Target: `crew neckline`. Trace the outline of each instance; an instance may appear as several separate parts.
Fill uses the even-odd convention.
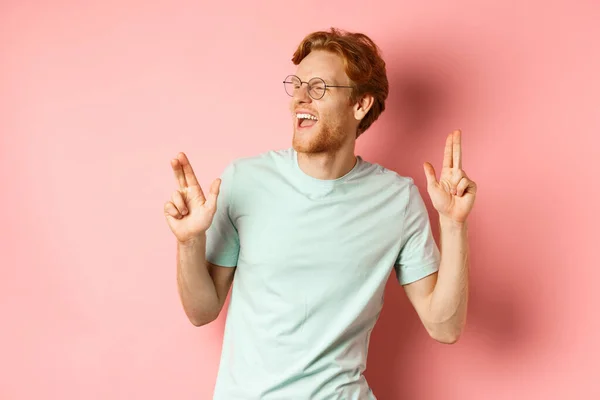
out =
[[[299,165],[298,158],[298,154],[295,149],[291,148],[293,162],[293,166],[297,173],[301,178],[304,182],[322,187],[330,187],[342,183],[355,173],[355,172],[359,167],[362,162],[362,159],[359,155],[355,156],[356,162],[352,169],[342,176],[338,178],[332,179],[321,179],[313,177],[309,175],[302,170]]]

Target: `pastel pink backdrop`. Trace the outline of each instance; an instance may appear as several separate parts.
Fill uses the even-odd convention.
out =
[[[600,56],[598,50],[600,7],[596,1],[531,2],[479,1],[290,2],[94,1],[4,1],[0,6],[0,174],[1,180],[0,399],[210,399],[216,377],[225,313],[213,324],[196,329],[187,321],[178,298],[175,280],[175,242],[163,218],[162,206],[176,186],[168,161],[179,151],[187,152],[204,186],[211,182],[232,159],[290,145],[290,119],[281,80],[295,69],[289,60],[298,42],[309,32],[334,26],[368,33],[381,47],[388,64],[391,91],[385,114],[358,142],[358,154],[415,178],[429,207],[437,239],[438,224],[424,185],[423,161],[431,161],[439,172],[445,135],[455,128],[463,129],[464,169],[479,185],[478,200],[470,218],[472,293],[467,331],[453,347],[434,342],[426,334],[393,276],[387,288],[385,308],[372,337],[367,377],[379,399],[599,399],[598,367],[599,294],[597,166],[600,142]]]

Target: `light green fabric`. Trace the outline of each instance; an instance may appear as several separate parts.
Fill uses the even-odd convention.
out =
[[[370,335],[382,307],[385,284],[394,267],[400,284],[413,282],[437,271],[441,254],[433,237],[425,204],[413,180],[357,157],[357,164],[347,175],[335,180],[318,180],[304,173],[298,166],[296,152],[291,148],[235,160],[223,172],[217,213],[207,236],[207,259],[214,264],[231,267],[236,266],[214,399],[222,400],[253,399],[338,399],[351,400],[376,399],[364,377]]]

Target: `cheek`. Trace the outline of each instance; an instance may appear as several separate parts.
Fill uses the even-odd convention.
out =
[[[334,126],[338,126],[346,124],[347,119],[350,115],[347,107],[341,107],[332,107],[325,109],[319,110],[319,114],[321,118],[325,125]]]
[[[341,127],[345,127],[351,124],[351,120],[353,117],[351,110],[349,111],[347,107],[340,107],[330,113],[330,120],[333,125]]]

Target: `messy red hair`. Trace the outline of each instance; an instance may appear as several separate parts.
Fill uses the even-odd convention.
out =
[[[347,32],[333,27],[329,31],[317,31],[306,36],[299,45],[292,58],[292,62],[297,65],[313,50],[325,50],[339,55],[343,59],[346,73],[352,82],[351,104],[353,104],[366,94],[371,94],[374,98],[373,105],[367,114],[361,121],[358,127],[357,137],[367,130],[378,118],[385,109],[385,101],[388,95],[389,89],[386,71],[386,65],[381,56],[380,48],[365,34]]]

